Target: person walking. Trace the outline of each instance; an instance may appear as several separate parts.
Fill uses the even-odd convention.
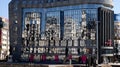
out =
[[[96,58],[94,58],[93,61],[93,67],[96,67]]]
[[[87,59],[87,58],[84,54],[81,58],[83,64],[85,64]]]
[[[86,61],[85,64],[86,62],[86,67],[89,67],[89,59],[90,58],[86,57]]]
[[[79,56],[78,62],[79,64],[82,63],[81,56]]]
[[[34,54],[31,54],[29,58],[29,61],[32,63],[34,59]]]

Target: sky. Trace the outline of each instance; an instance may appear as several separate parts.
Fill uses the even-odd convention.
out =
[[[12,0],[0,0],[0,17],[3,17],[8,18],[8,3]]]
[[[0,16],[3,17],[8,18],[8,3],[11,1],[9,0],[0,0]],[[120,6],[119,8],[120,4],[120,0],[113,0],[114,2],[114,9],[113,7],[114,13],[118,14],[116,13],[120,13]]]

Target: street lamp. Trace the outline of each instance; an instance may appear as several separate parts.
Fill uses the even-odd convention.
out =
[[[98,32],[99,34],[98,29],[99,31],[98,27],[99,21],[95,21],[96,27],[96,40],[97,52],[97,57],[96,61],[97,59],[97,64],[99,64],[99,50],[98,37]]]

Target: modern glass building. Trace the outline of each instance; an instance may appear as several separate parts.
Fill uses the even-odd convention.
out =
[[[44,59],[49,60],[58,59],[64,61],[64,58],[68,57],[72,55],[72,59],[75,59],[81,56],[85,55],[86,57],[90,56],[91,57],[98,58],[98,54],[97,56],[98,50],[98,37],[97,30],[98,26],[96,25],[99,23],[98,16],[99,18],[98,9],[99,7],[103,7],[110,10],[113,7],[112,0],[66,0],[12,0],[9,4],[9,8],[10,28],[10,35],[11,55],[15,56],[12,58],[15,60],[29,61],[31,60],[29,59],[34,57],[34,61],[39,61],[43,60],[43,56],[45,57]]]

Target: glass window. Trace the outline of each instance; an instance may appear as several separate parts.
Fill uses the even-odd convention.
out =
[[[46,18],[46,31],[47,35],[46,35],[48,39],[49,36],[51,40],[53,37],[53,39],[58,38],[59,38],[61,37],[57,35],[60,35],[60,12],[48,12]]]
[[[93,4],[81,5],[71,6],[57,7],[47,8],[43,9],[43,10],[38,9],[38,11],[40,10],[41,12],[42,13],[36,11],[35,13],[34,11],[36,8],[30,11],[25,12],[23,16],[24,16],[22,34],[24,36],[22,36],[25,40],[24,44],[30,46],[39,46],[39,48],[38,49],[30,48],[29,51],[32,52],[34,50],[35,53],[41,53],[48,52],[49,49],[49,53],[53,54],[54,53],[65,53],[65,47],[68,46],[68,48],[71,52],[73,54],[77,54],[77,51],[79,51],[75,48],[79,48],[77,46],[82,47],[78,50],[80,51],[79,53],[81,54],[86,53],[86,46],[96,46],[96,34],[95,30],[85,31],[85,33],[90,33],[88,36],[92,38],[88,38],[87,35],[88,34],[84,34],[86,37],[87,38],[85,39],[80,39],[82,35],[82,32],[81,32],[83,28],[85,29],[82,25],[82,22],[86,22],[83,25],[87,25],[89,22],[90,21],[97,20],[97,9],[95,9],[99,6],[95,6]],[[70,1],[68,0],[39,0],[40,3],[50,3],[60,1]],[[45,38],[45,42],[44,42],[39,39],[41,37],[39,36],[41,33],[46,36],[43,36],[43,41]],[[45,26],[43,32],[40,32],[43,26]],[[63,33],[63,40],[60,39],[62,35],[60,34]],[[87,39],[91,40],[88,43],[87,41],[86,39]],[[71,48],[71,46],[75,46],[76,47]],[[49,45],[49,40],[51,40],[50,43]],[[56,47],[52,47],[55,46],[53,45],[58,46]],[[78,41],[77,39],[78,37],[79,39]],[[54,40],[55,40],[55,44],[54,44]],[[40,21],[42,20],[43,22]],[[60,31],[63,30],[62,32]],[[68,39],[68,43],[67,41]],[[84,13],[83,12],[84,10]],[[84,18],[83,16],[84,15]],[[43,25],[40,25],[41,24]],[[76,38],[76,41],[75,39]],[[53,46],[50,46],[51,45]],[[45,46],[47,47],[44,47]]]
[[[108,49],[104,49],[103,51],[102,49],[102,54],[113,54],[113,50]]]
[[[37,1],[33,1],[33,4],[37,4],[39,2]]]
[[[40,4],[44,3],[44,0],[39,0]]]
[[[38,37],[39,39],[40,37],[40,31],[41,17],[41,13],[39,12],[26,12],[24,16],[24,21],[23,19],[24,23],[23,21],[22,35],[23,38],[22,39],[24,40],[23,44],[27,46],[25,47],[32,46],[38,46],[38,42],[40,44]],[[30,53],[31,53],[33,48],[30,48]]]
[[[47,0],[49,4],[50,3],[51,3],[55,0]]]
[[[115,14],[114,17],[115,21],[120,21],[120,14]]]
[[[29,5],[33,4],[33,1],[29,1],[31,0],[27,1],[28,2],[25,4],[29,4]]]
[[[26,4],[26,1],[22,1],[22,4]]]

